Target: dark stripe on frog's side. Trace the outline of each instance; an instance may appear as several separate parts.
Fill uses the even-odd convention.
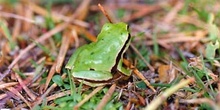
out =
[[[117,68],[119,62],[123,53],[124,49],[125,49],[127,44],[128,44],[131,37],[129,32],[128,34],[128,38],[125,43],[123,47],[119,53],[116,59],[116,62],[114,66],[112,67],[111,72],[112,73],[116,73],[118,71]],[[129,28],[127,25],[127,30]]]

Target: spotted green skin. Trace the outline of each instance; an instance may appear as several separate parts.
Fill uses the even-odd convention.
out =
[[[130,43],[130,38],[127,24],[121,22],[119,23],[114,24],[110,23],[107,23],[103,26],[101,31],[97,38],[97,41],[83,46],[77,49],[71,57],[65,67],[66,68],[70,70],[74,78],[78,78],[82,80],[84,79],[94,81],[104,81],[112,79],[112,68],[115,67],[117,71],[119,71],[127,76],[131,75],[130,74],[129,70],[126,69],[122,67],[122,58],[124,53],[127,49]],[[89,85],[91,84],[86,84]]]

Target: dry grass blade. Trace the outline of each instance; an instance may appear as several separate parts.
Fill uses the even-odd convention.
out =
[[[4,63],[4,58],[5,60],[4,56],[3,51],[0,51],[0,68]],[[1,79],[1,78],[0,77],[0,79]]]
[[[32,100],[35,100],[36,98],[36,97],[30,90],[25,83],[17,73],[15,73],[15,77],[16,77],[18,81],[21,86]]]
[[[207,98],[199,98],[197,99],[187,99],[189,100],[185,99],[181,99],[180,102],[180,103],[193,104],[199,104],[206,103],[210,105],[211,105],[211,107],[215,110],[219,110],[220,109],[219,105],[218,107],[217,105],[214,101]]]
[[[72,29],[71,34],[71,36],[74,40],[75,47],[79,47],[79,41],[77,33],[78,32],[74,29]]]
[[[133,104],[129,101],[127,105],[126,106],[125,110],[130,110],[132,105]]]
[[[97,104],[96,110],[102,110],[103,108],[109,100],[114,92],[116,88],[116,84],[113,84],[107,92],[98,105]]]
[[[63,15],[56,13],[52,12],[51,15],[52,19],[56,21],[58,21],[62,20],[66,22],[72,22],[77,25],[84,27],[90,27],[88,26],[90,25],[85,22],[80,20],[74,19],[71,17],[67,17]],[[29,2],[28,3],[34,12],[35,12],[41,15],[46,16],[48,15],[48,12],[43,8],[29,1],[25,1],[25,2]],[[87,0],[83,0],[85,1]]]
[[[6,83],[1,82],[0,85],[0,90],[8,87],[13,86],[18,84],[18,82],[14,82]],[[1,98],[0,97],[0,99],[1,99]]]
[[[141,59],[141,60],[145,61],[144,62],[148,67],[151,71],[155,71],[155,68],[154,70],[153,66],[150,65],[141,54],[135,47],[133,44],[130,44],[131,47],[135,52]]]
[[[207,25],[206,23],[200,20],[193,18],[189,16],[181,15],[179,15],[177,21],[177,22],[184,23],[188,23],[196,26],[205,30],[206,30],[208,26]]]
[[[0,16],[4,17],[8,18],[6,17],[13,18],[23,20],[30,23],[35,23],[35,21],[31,19],[18,15],[10,13],[4,12],[0,12]]]
[[[56,93],[47,97],[46,100],[49,101],[54,100],[61,97],[71,94],[71,91],[69,89],[68,91],[64,91],[59,93]]]
[[[57,60],[55,61],[57,61],[55,69],[57,73],[60,73],[61,69],[62,66],[65,58],[65,56],[69,47],[70,41],[70,36],[69,35],[71,34],[65,34],[64,36],[63,34],[62,41],[62,42],[59,53],[57,57]]]
[[[14,40],[17,40],[17,38],[19,35],[21,31],[21,27],[22,21],[19,19],[15,19],[14,28],[13,26],[12,36]],[[18,15],[22,15],[22,6],[19,4],[16,8],[16,12]],[[24,18],[26,18],[25,16]],[[28,19],[29,19],[29,18],[28,17]],[[25,20],[25,22],[26,22],[26,21]],[[29,23],[29,22],[28,21],[28,23]]]
[[[29,5],[25,5],[23,9],[25,11],[22,11],[24,16],[26,16],[24,17],[30,19],[35,17],[32,15],[34,14],[32,9],[31,11],[31,6]],[[33,24],[32,24],[28,22],[24,22],[23,30],[26,31],[30,30],[30,29]]]
[[[85,19],[85,18],[87,15],[89,7],[89,5],[91,1],[92,0],[83,0],[79,7],[77,9],[74,13],[72,17],[73,18],[77,18],[75,19],[81,20]]]
[[[178,1],[170,12],[165,16],[164,21],[164,22],[168,24],[171,23],[176,16],[178,12],[182,9],[184,5],[183,1]]]
[[[86,97],[76,105],[75,105],[73,109],[76,110],[78,110],[80,106],[81,106],[86,102],[93,96],[98,92],[101,90],[103,90],[101,89],[105,86],[100,86],[98,87],[94,90]]]
[[[135,92],[134,91],[135,94],[138,98],[141,105],[145,106],[146,104],[146,102],[144,98],[139,94]]]
[[[90,40],[94,42],[96,41],[96,36],[95,36],[89,32],[84,28],[80,28],[80,32],[86,35],[86,37]]]
[[[199,36],[199,37],[185,36],[180,36],[178,37],[174,37],[167,39],[168,38],[164,39],[159,39],[155,42],[159,42],[157,43],[161,42],[169,44],[170,43],[174,43],[187,42],[200,41],[205,38]],[[147,41],[146,44],[148,45],[152,45],[155,43],[152,41]]]
[[[32,108],[30,103],[28,103],[30,102],[26,100],[19,92],[19,90],[18,92],[15,88],[11,87],[8,87],[7,89],[14,94],[24,101],[28,106],[30,108]]]
[[[92,34],[86,29],[82,27],[70,25],[70,27],[73,31],[73,33],[72,33],[74,37],[77,37],[77,34],[75,33],[83,34],[87,37],[86,38],[93,42],[97,41],[96,40],[96,36]],[[77,39],[75,38],[74,38],[75,40]],[[76,45],[76,47],[77,47],[77,46]]]
[[[5,20],[4,19],[0,19],[0,33],[3,34],[4,37],[8,39],[9,42],[9,46],[11,51],[15,50],[16,44],[15,40],[12,38],[8,25],[10,24]]]
[[[27,2],[29,6],[30,6],[33,11],[41,15],[46,16],[48,15],[48,12],[43,8],[29,1],[24,1]],[[64,20],[65,18],[68,19],[64,16],[61,17],[59,14],[53,13],[51,14],[53,15],[51,15],[53,19],[53,20],[58,21],[63,18]]]
[[[0,99],[5,99],[3,98],[7,97],[7,94],[0,94]]]
[[[153,39],[152,33],[151,35],[150,33],[145,31],[144,29],[139,26],[135,25],[132,25],[132,27],[140,32],[146,32],[143,34],[145,34],[147,38],[152,39]],[[167,49],[170,49],[170,46],[166,43],[162,42],[158,40],[157,39],[158,44],[159,44],[163,47]]]
[[[21,29],[21,21],[20,20],[16,20],[14,26],[12,34],[13,39],[16,40],[16,36],[17,38],[19,34]]]
[[[160,95],[152,101],[151,102],[144,110],[156,110],[160,105],[161,103],[162,105],[163,101],[165,101],[168,97],[181,88],[182,88],[190,83],[194,82],[194,78],[192,78],[184,80],[177,84],[178,85],[173,86],[165,91]]]
[[[37,105],[41,103],[44,98],[46,98],[46,97],[49,93],[50,92],[56,87],[57,87],[57,84],[55,83],[51,85],[46,91],[47,92],[43,92],[45,93],[43,94],[39,97],[37,99],[32,105]],[[60,77],[63,79],[66,78],[66,74],[64,74]]]
[[[128,22],[142,17],[153,12],[163,9],[162,8],[160,5],[156,4],[157,5],[154,5],[143,8],[138,7],[137,9],[141,9],[137,11],[139,12],[137,12],[133,14],[132,14],[130,18],[128,17],[123,20],[123,21]]]
[[[31,43],[31,44],[27,46],[29,47],[27,47],[19,53],[19,54],[13,61],[9,66],[8,68],[9,70],[13,68],[13,67],[23,56],[25,54],[30,50],[36,46],[36,43],[41,43],[51,37],[53,37],[51,36],[61,31],[67,27],[68,25],[68,23],[64,23],[62,24],[61,24],[57,26],[52,30],[39,37],[39,39],[35,40],[35,43]]]
[[[57,65],[55,61],[50,69],[49,73],[46,80],[45,85],[43,90],[46,91],[52,78],[56,71],[55,68],[56,70],[56,65]]]

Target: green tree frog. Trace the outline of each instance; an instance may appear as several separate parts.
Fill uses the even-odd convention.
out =
[[[109,23],[104,24],[100,33],[97,38],[97,41],[83,46],[77,49],[71,57],[65,67],[65,68],[69,69],[74,78],[75,78],[79,81],[83,81],[84,84],[91,86],[97,86],[104,85],[111,80],[112,80],[113,76],[114,73],[118,73],[122,74],[126,76],[130,76],[130,71],[122,66],[122,61],[123,55],[129,46],[131,40],[129,39],[131,38],[128,29],[128,25],[124,23],[120,22],[115,24]]]

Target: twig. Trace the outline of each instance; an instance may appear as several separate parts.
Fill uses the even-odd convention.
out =
[[[103,8],[101,4],[98,4],[98,6],[102,12],[107,18],[110,23],[113,23],[111,19],[104,8]]]
[[[103,108],[109,100],[114,92],[116,88],[116,84],[113,84],[105,95],[100,102],[96,108],[96,110],[102,110]]]
[[[156,91],[151,85],[148,80],[144,77],[142,73],[140,73],[136,67],[131,64],[128,60],[124,59],[123,58],[123,63],[128,67],[133,70],[133,71],[139,78],[143,80],[148,87],[154,92],[156,92]]]

